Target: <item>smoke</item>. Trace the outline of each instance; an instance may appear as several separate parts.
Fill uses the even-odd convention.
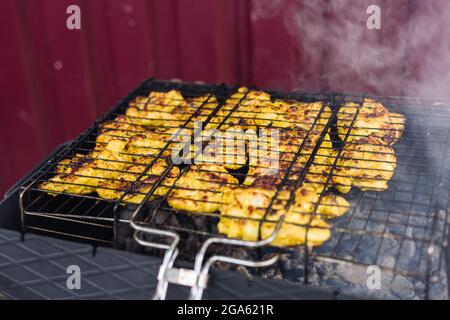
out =
[[[310,88],[312,83],[314,88],[320,90],[362,93],[363,92],[387,95],[408,95],[432,97],[450,97],[449,83],[450,77],[450,1],[446,0],[423,1],[417,0],[397,0],[393,1],[379,0],[332,0],[287,0],[267,1],[252,1],[252,22],[277,17],[282,18],[285,30],[295,41],[300,61],[298,68],[290,70],[286,77],[294,79],[298,88]],[[366,23],[368,17],[367,8],[374,4],[380,7],[381,13],[381,30],[370,30]]]

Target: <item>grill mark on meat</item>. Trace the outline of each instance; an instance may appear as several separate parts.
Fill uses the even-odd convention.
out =
[[[68,173],[62,173],[60,176],[61,179],[64,179],[69,177],[76,173],[83,167],[84,167],[89,164],[94,162],[94,160],[93,158],[85,157],[81,157],[83,158],[79,158],[78,161],[72,162],[69,163],[68,166],[70,168],[70,172]]]
[[[144,180],[137,181],[130,192],[130,194],[136,194],[140,192],[140,190],[146,187],[152,186],[156,181],[159,177],[158,175],[146,175]],[[132,181],[130,184],[133,183]]]

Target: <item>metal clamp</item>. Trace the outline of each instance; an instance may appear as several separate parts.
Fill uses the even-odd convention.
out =
[[[239,259],[227,256],[218,255],[214,255],[205,260],[207,250],[210,245],[220,243],[226,245],[241,246],[250,248],[254,248],[264,246],[274,241],[278,234],[284,221],[285,217],[284,214],[277,223],[272,233],[268,238],[258,241],[250,241],[216,237],[208,239],[202,246],[198,252],[195,259],[194,269],[174,268],[173,266],[179,252],[177,248],[180,238],[177,233],[141,226],[135,223],[132,218],[130,222],[131,226],[135,229],[134,238],[140,245],[160,249],[166,250],[158,275],[158,284],[153,299],[156,300],[165,300],[169,283],[188,287],[192,288],[189,295],[189,300],[201,300],[204,291],[207,287],[209,278],[209,271],[212,265],[216,262],[222,262],[249,267],[265,267],[274,263],[279,259],[279,255],[275,255],[269,259],[261,261],[254,261]],[[171,244],[163,244],[142,239],[139,234],[146,234],[160,236],[164,236],[167,238],[172,238]]]

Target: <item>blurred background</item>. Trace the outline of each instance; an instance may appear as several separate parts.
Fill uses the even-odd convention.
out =
[[[101,114],[142,81],[152,76],[165,79],[251,85],[284,90],[329,91],[450,98],[450,1],[442,0],[231,0],[2,0],[0,6],[0,151],[0,195],[60,143],[74,138],[89,126]],[[66,27],[67,7],[75,4],[81,8],[81,30],[70,30]],[[381,11],[381,30],[372,30],[367,27],[369,5],[378,5]]]

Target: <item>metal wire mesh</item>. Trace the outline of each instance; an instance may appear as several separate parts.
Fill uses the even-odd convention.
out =
[[[446,246],[450,169],[448,165],[448,147],[450,110],[442,101],[394,97],[371,97],[333,94],[310,94],[270,92],[270,96],[252,96],[252,91],[240,92],[231,87],[172,83],[151,80],[146,82],[48,163],[25,185],[21,196],[23,229],[110,244],[115,240],[117,223],[129,221],[121,212],[140,203],[138,219],[139,224],[175,231],[191,241],[203,241],[208,238],[222,236],[217,227],[221,219],[254,220],[258,227],[258,238],[263,237],[262,228],[274,225],[273,214],[281,206],[287,211],[291,210],[298,189],[309,182],[319,186],[317,197],[311,203],[306,223],[284,222],[306,230],[304,244],[289,248],[303,253],[307,280],[307,266],[312,260],[361,265],[377,265],[396,273],[424,278],[427,285],[443,262],[442,249]],[[207,160],[201,166],[191,162],[202,155],[187,147],[190,163],[178,165],[169,159],[175,148],[170,138],[178,128],[189,129],[186,147],[195,142],[191,136],[192,130],[229,128],[235,126],[246,129],[278,129],[287,140],[292,132],[301,132],[302,138],[280,153],[280,166],[276,176],[262,181],[274,188],[269,205],[264,207],[264,215],[258,218],[218,215],[216,208],[223,205],[221,194],[223,188],[231,189],[255,183],[267,163],[252,162],[246,157],[237,165],[218,170]],[[105,166],[96,169],[118,173],[131,174],[119,190],[96,182],[96,188],[119,192],[115,199],[106,199],[91,191],[82,195],[66,191],[47,193],[40,185],[60,172],[61,160],[71,157],[87,161],[92,150],[108,144],[109,139],[133,139],[137,136],[149,134],[148,128],[156,129],[162,138],[156,146],[138,145],[142,157],[136,160],[136,152],[121,152],[128,161],[99,158]],[[369,99],[379,100],[391,111],[406,116],[405,130],[366,125],[359,116]],[[277,100],[288,101],[319,102],[319,107],[311,111],[300,125],[297,121],[273,110],[267,113],[267,104]],[[326,227],[314,225],[315,217],[328,207],[340,208],[341,204],[324,201],[329,194],[339,195],[346,189],[352,189],[345,197],[348,202],[347,213],[329,221]],[[309,229],[331,229],[331,238],[314,250],[308,240]],[[149,101],[148,92],[180,90],[185,100],[174,98],[169,101]],[[415,259],[402,260],[402,251],[412,241],[418,248]],[[387,144],[376,139],[365,141],[363,151],[356,148],[369,136],[381,136],[389,140]],[[161,159],[168,160],[158,173],[153,175],[154,166]],[[88,176],[97,180],[115,182],[118,177]],[[198,184],[182,183],[185,178],[194,174]],[[207,175],[217,175],[220,182],[210,184]],[[210,136],[200,142],[202,149],[211,144]],[[392,115],[391,122],[401,125],[401,116]],[[388,264],[383,257],[387,251],[394,259]],[[133,127],[113,129],[118,122]],[[203,127],[195,128],[195,120],[203,120]],[[397,131],[404,132],[400,141],[395,141]],[[123,113],[132,119],[132,123],[124,123]],[[182,203],[191,205],[194,209],[183,210]],[[140,107],[149,105],[144,117]],[[131,165],[140,167],[131,172],[126,170]],[[194,102],[180,107],[181,103],[190,99]],[[197,193],[194,198],[189,196],[189,192]],[[176,168],[180,174],[171,176]],[[180,199],[181,206],[173,205]],[[91,187],[82,183],[80,187]]]

